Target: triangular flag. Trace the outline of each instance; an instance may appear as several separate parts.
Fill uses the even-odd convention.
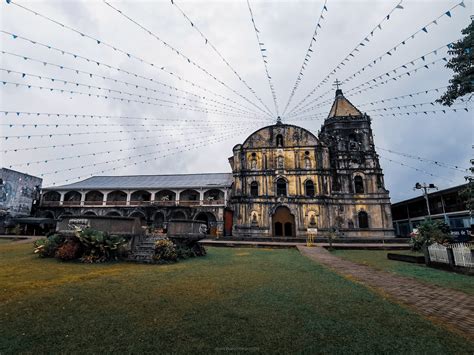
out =
[[[424,31],[426,34],[428,32],[425,26],[424,28],[423,26],[422,31]]]
[[[445,14],[449,17],[451,17],[451,12],[449,11],[448,10]]]

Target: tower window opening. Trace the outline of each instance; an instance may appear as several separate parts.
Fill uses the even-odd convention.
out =
[[[276,137],[276,143],[277,147],[283,147],[283,136],[280,134],[279,133]]]
[[[287,194],[287,182],[282,178],[281,178],[277,180],[277,196],[286,196]]]

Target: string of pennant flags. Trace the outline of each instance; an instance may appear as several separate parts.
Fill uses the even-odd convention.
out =
[[[351,92],[361,88],[365,89],[368,85],[372,88],[386,83],[392,80],[396,81],[397,80],[405,75],[409,76],[413,73],[416,73],[419,69],[424,68],[429,69],[429,66],[437,63],[442,60],[447,62],[447,58],[443,57],[417,68],[413,69],[394,77],[393,74],[397,74],[397,72],[403,69],[408,69],[409,66],[413,66],[419,62],[426,62],[426,58],[432,55],[438,55],[442,49],[448,49],[452,47],[452,42],[446,44],[407,62],[395,68],[381,74],[344,92],[347,97],[355,94]],[[327,99],[319,104],[306,109],[306,107],[313,103],[316,103],[323,98],[332,92],[332,90],[328,90],[323,93],[296,111],[288,117],[306,112],[311,109],[318,108],[325,104],[332,102],[332,99]],[[386,78],[386,77],[391,78],[379,83],[380,79]]]
[[[304,72],[313,52],[313,46],[316,42],[318,34],[318,31],[321,27],[321,22],[324,18],[324,11],[328,12],[327,4],[328,0],[325,0],[320,14],[318,19],[309,45],[307,49],[300,69],[299,70],[295,83],[291,92],[288,100],[282,113],[282,116],[284,116],[299,86],[299,85],[303,78]]]
[[[379,157],[390,162],[397,164],[401,166],[415,170],[429,176],[434,177],[440,178],[446,181],[448,181],[452,183],[454,183],[454,180],[450,179],[445,176],[441,176],[422,169],[417,168],[407,164],[406,163],[391,159],[384,156],[379,155]]]
[[[250,15],[251,21],[252,22],[257,41],[259,48],[260,53],[264,66],[268,82],[272,96],[274,104],[276,116],[279,116],[279,111],[277,101],[276,93],[268,68],[268,53],[266,48],[259,35],[260,31],[257,28],[249,0],[247,0],[247,3]]]
[[[362,47],[366,47],[367,43],[370,43],[370,41],[376,31],[382,31],[382,24],[390,19],[393,12],[404,9],[402,5],[403,0],[398,2],[382,20],[378,22],[376,26],[360,41],[358,43],[345,57],[341,62],[337,65],[300,101],[289,111],[289,115],[297,109],[319,89],[322,85],[326,84],[331,77],[339,70],[344,66],[353,58],[359,53]]]
[[[92,163],[91,164],[79,165],[63,169],[47,171],[41,174],[40,173],[40,177],[51,175],[56,175],[62,172],[70,172],[76,170],[93,167],[100,165],[106,165],[129,160],[136,158],[140,158],[146,156],[147,156],[161,152],[159,151],[153,151],[134,155],[129,155],[126,157]],[[203,138],[206,138],[206,136],[198,136],[195,141],[202,141]],[[162,151],[169,151],[175,149],[171,146],[170,148],[161,150]],[[236,132],[244,131],[246,129],[242,128]],[[222,132],[228,133],[230,130],[225,130]],[[174,142],[170,142],[169,144],[176,143]]]
[[[395,110],[399,110],[405,108],[411,108],[411,107],[415,108],[430,105],[434,107],[439,105],[440,104],[435,101],[428,101],[430,102],[414,103],[410,104],[402,105],[388,107],[384,107],[373,109],[369,109],[365,111],[368,112],[387,111]]]
[[[234,104],[255,112],[255,110],[236,101],[228,97],[224,96],[209,89],[166,69],[166,67],[158,65],[131,54],[119,49],[114,49],[121,53],[125,53],[128,58],[134,59],[155,69],[163,72],[177,79],[190,85]],[[139,76],[131,72],[110,65],[97,60],[88,58],[78,54],[47,44],[27,38],[23,36],[6,31],[0,30],[1,33],[11,36],[12,39],[18,39],[31,43],[29,44],[37,45],[62,54],[71,56],[76,59],[80,59],[90,63],[96,64],[98,67],[102,65],[102,66],[119,71],[119,72],[132,75],[139,78]],[[153,82],[159,83],[155,79]],[[100,45],[103,42],[99,42]],[[148,79],[143,77],[141,78]]]
[[[394,70],[387,72],[382,74],[346,91],[345,92],[345,96],[349,97],[360,94],[362,93],[393,81],[396,81],[406,76],[408,77],[422,69],[430,69],[430,65],[431,66],[440,62],[441,61],[447,62],[447,58],[443,57],[421,66],[407,71],[397,76],[391,76]],[[328,99],[315,105],[303,110],[294,113],[291,117],[304,113],[309,112],[317,108],[330,104],[334,100]],[[330,93],[330,90],[320,96],[319,98],[323,97]],[[384,77],[388,77],[389,78],[383,81],[377,81]],[[395,70],[399,70],[401,66],[400,67],[395,69]]]
[[[370,115],[373,117],[381,117],[398,116],[423,115],[427,115],[433,113],[438,113],[442,112],[444,114],[448,114],[446,113],[450,111],[455,112],[463,112],[461,111],[469,112],[469,110],[473,108],[470,107],[454,108],[450,107],[452,108],[447,108],[434,110],[416,111],[405,112],[389,113],[385,114],[379,113],[381,114]]]
[[[407,153],[400,152],[385,148],[377,146],[376,147],[377,149],[391,153],[397,155],[416,160],[423,162],[426,162],[437,166],[457,171],[464,173],[469,172],[469,168],[463,168],[459,166],[447,163],[418,156]]]
[[[259,110],[264,113],[271,116],[271,115],[245,96],[234,89],[196,62],[182,52],[178,50],[167,42],[162,39],[156,34],[126,14],[121,10],[107,2],[108,1],[103,0],[104,3],[125,18],[137,26],[141,29],[164,45],[164,46],[184,59],[190,64],[198,69],[216,82],[223,86]]]
[[[360,69],[356,72],[344,80],[343,79],[343,83],[346,83],[353,79],[367,69],[373,67],[377,63],[381,62],[384,57],[392,56],[395,51],[402,46],[403,46],[409,41],[415,38],[415,36],[421,33],[428,33],[428,28],[434,25],[438,25],[438,21],[442,18],[446,17],[451,18],[453,13],[453,10],[459,7],[466,7],[463,0],[461,2],[453,6],[448,10],[444,12],[433,20],[403,40],[398,43],[394,46],[367,64]],[[436,56],[436,51],[444,47],[440,47],[440,48],[429,53],[427,55],[434,53]]]
[[[103,115],[89,114],[67,113],[36,112],[20,111],[10,111],[0,110],[0,113],[2,113],[6,116],[10,115],[16,117],[29,116],[33,116],[37,117],[41,116],[57,118],[66,118],[75,119],[79,118],[102,119],[124,119],[128,120],[153,121],[157,120],[161,121],[172,122],[169,124],[175,124],[181,122],[188,123],[192,122],[207,123],[201,119],[192,119],[170,118],[146,117],[125,116]],[[213,120],[208,122],[228,124],[228,121],[217,121]],[[267,120],[247,120],[253,122],[264,122]]]
[[[145,148],[169,145],[177,142],[173,140],[167,141],[161,141],[157,143],[142,145],[135,145],[129,148],[123,148],[112,150],[99,151],[95,151],[91,153],[81,154],[76,155],[64,156],[56,158],[45,159],[20,163],[14,164],[9,166],[9,168],[28,167],[32,165],[45,164],[57,161],[63,161],[73,159],[103,155],[114,153],[118,153]],[[202,131],[197,131],[195,136],[192,137],[197,139],[204,138],[209,135],[209,131],[205,129],[200,130]],[[166,136],[169,137],[178,137],[184,134],[178,134],[172,133]],[[200,134],[205,134],[204,136],[200,136]]]
[[[191,109],[202,112],[209,113],[214,113],[224,115],[231,115],[235,117],[248,117],[248,113],[246,112],[235,111],[234,109],[229,109],[229,111],[225,111],[217,109],[210,109],[206,107],[192,105],[150,96],[133,93],[126,91],[113,89],[89,84],[65,80],[60,78],[45,76],[27,72],[21,72],[3,68],[0,68],[0,71],[6,72],[8,74],[19,74],[22,78],[31,77],[41,80],[45,80],[58,83],[62,83],[65,85],[71,85],[77,87],[83,87],[89,89],[96,89],[103,92],[112,93],[117,93],[121,95],[126,95],[129,97],[136,97],[142,100],[146,100],[158,102],[163,102],[172,105],[176,105],[178,108],[186,110]],[[220,108],[220,107],[210,104],[210,106]],[[108,95],[101,97],[108,98]],[[6,81],[1,81],[5,85]],[[199,101],[193,100],[195,102],[200,103]],[[175,106],[166,106],[170,108]]]
[[[92,172],[89,174],[75,177],[60,181],[56,181],[52,183],[53,186],[61,183],[65,183],[69,182],[73,180],[78,180],[95,175],[118,170],[122,168],[126,168],[133,165],[145,164],[150,163],[159,159],[192,150],[198,148],[207,146],[224,141],[231,137],[234,137],[236,133],[243,133],[247,130],[243,130],[238,132],[233,132],[227,135],[225,135],[215,138],[210,139],[205,142],[195,143],[190,143],[182,145],[173,152],[171,148],[167,150],[169,153],[158,155],[155,154],[159,153],[164,151],[162,150],[157,152],[149,153],[153,155],[153,158],[148,158],[144,160],[132,160],[132,157],[128,157],[129,162],[124,165],[116,167]],[[98,164],[91,164],[94,166]]]
[[[237,72],[234,68],[215,46],[204,34],[195,23],[182,9],[176,2],[175,0],[171,0],[171,4],[175,6],[178,10],[189,23],[194,30],[198,32],[200,36],[204,39],[206,45],[210,47],[219,57],[224,63],[234,74],[238,79],[238,80],[242,82],[258,101],[264,106],[267,111],[271,114],[271,112],[268,107],[257,94],[255,90],[243,79],[242,75]]]
[[[430,92],[434,92],[439,93],[441,89],[442,90],[447,88],[449,86],[445,86],[441,87],[429,89],[428,89],[416,92],[388,98],[383,99],[365,103],[363,103],[356,106],[360,107],[370,105],[374,105],[380,103],[384,103],[389,101],[406,99],[407,98],[413,98],[420,95],[424,94],[428,94]]]
[[[119,97],[110,95],[106,95],[93,93],[74,90],[54,88],[55,87],[42,86],[13,82],[2,80],[1,83],[5,86],[10,85],[16,87],[25,87],[29,89],[34,89],[43,90],[46,92],[59,93],[71,95],[78,95],[88,97],[92,97],[119,101],[127,103],[136,103],[146,105],[151,105],[160,107],[175,108],[191,111],[207,113],[211,112],[227,116],[242,117],[241,115],[230,114],[223,112],[218,112],[217,110],[197,109],[193,108],[188,105],[184,103],[178,106],[174,106],[158,103],[147,101],[138,100],[130,98]],[[154,98],[145,97],[144,100],[151,100]]]
[[[236,111],[251,115],[256,115],[256,113],[248,111],[211,99],[209,101],[217,103],[215,104],[210,104],[206,102],[202,102],[208,100],[206,97],[201,96],[185,91],[186,94],[199,98],[199,100],[193,99],[186,96],[173,94],[172,92],[167,92],[149,87],[111,77],[74,68],[62,65],[40,60],[6,51],[0,51],[1,54],[8,55],[23,59],[25,61],[29,60],[34,62],[41,63],[45,66],[49,66],[72,72],[78,75],[81,74],[85,75],[89,78],[98,78],[116,83],[124,84],[125,86],[152,92],[193,102],[203,104],[221,109],[223,107],[231,111]],[[21,74],[27,75],[27,73],[22,72]],[[143,77],[148,81],[148,78]]]

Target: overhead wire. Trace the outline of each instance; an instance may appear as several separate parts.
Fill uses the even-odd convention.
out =
[[[314,30],[311,38],[310,43],[307,49],[304,57],[303,62],[300,68],[294,85],[291,92],[288,100],[282,113],[282,116],[284,116],[288,108],[291,103],[296,92],[303,77],[304,73],[303,73],[311,57],[311,53],[313,53],[313,43],[316,43],[318,31],[321,27],[320,21],[324,19],[323,15],[324,11],[328,11],[327,4],[328,0],[325,0]]]
[[[136,25],[161,43],[167,48],[181,57],[204,73],[209,77],[235,94],[265,114],[270,115],[270,114],[257,105],[252,101],[245,96],[234,89],[227,84],[222,80],[218,78],[212,74],[206,69],[186,55],[172,46],[146,27],[142,25],[137,21],[133,19],[122,11],[112,5],[108,1],[103,0],[104,3],[125,18]]]
[[[247,3],[250,15],[257,41],[260,53],[263,63],[270,90],[272,95],[275,111],[276,116],[279,117],[279,111],[277,101],[276,92],[273,84],[272,79],[269,73],[267,60],[268,56],[266,54],[268,49],[264,48],[264,44],[261,40],[259,35],[259,31],[257,28],[254,18],[251,6],[249,0],[247,0]]]
[[[269,108],[257,94],[256,92],[236,70],[208,38],[200,29],[196,24],[184,11],[176,2],[176,0],[171,0],[171,4],[174,5],[183,16],[190,24],[192,28],[198,32],[201,37],[205,40],[205,44],[209,46],[219,57],[224,63],[234,74],[247,88],[254,96],[265,108],[271,115],[271,112]]]

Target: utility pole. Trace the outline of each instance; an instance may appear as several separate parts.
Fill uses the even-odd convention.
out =
[[[422,189],[423,191],[423,195],[425,199],[429,218],[431,218],[430,208],[429,203],[428,194],[428,190],[433,189],[437,189],[435,190],[439,189],[433,184],[432,183],[428,184],[425,183],[421,184],[417,182],[415,185],[414,190],[418,189]]]

